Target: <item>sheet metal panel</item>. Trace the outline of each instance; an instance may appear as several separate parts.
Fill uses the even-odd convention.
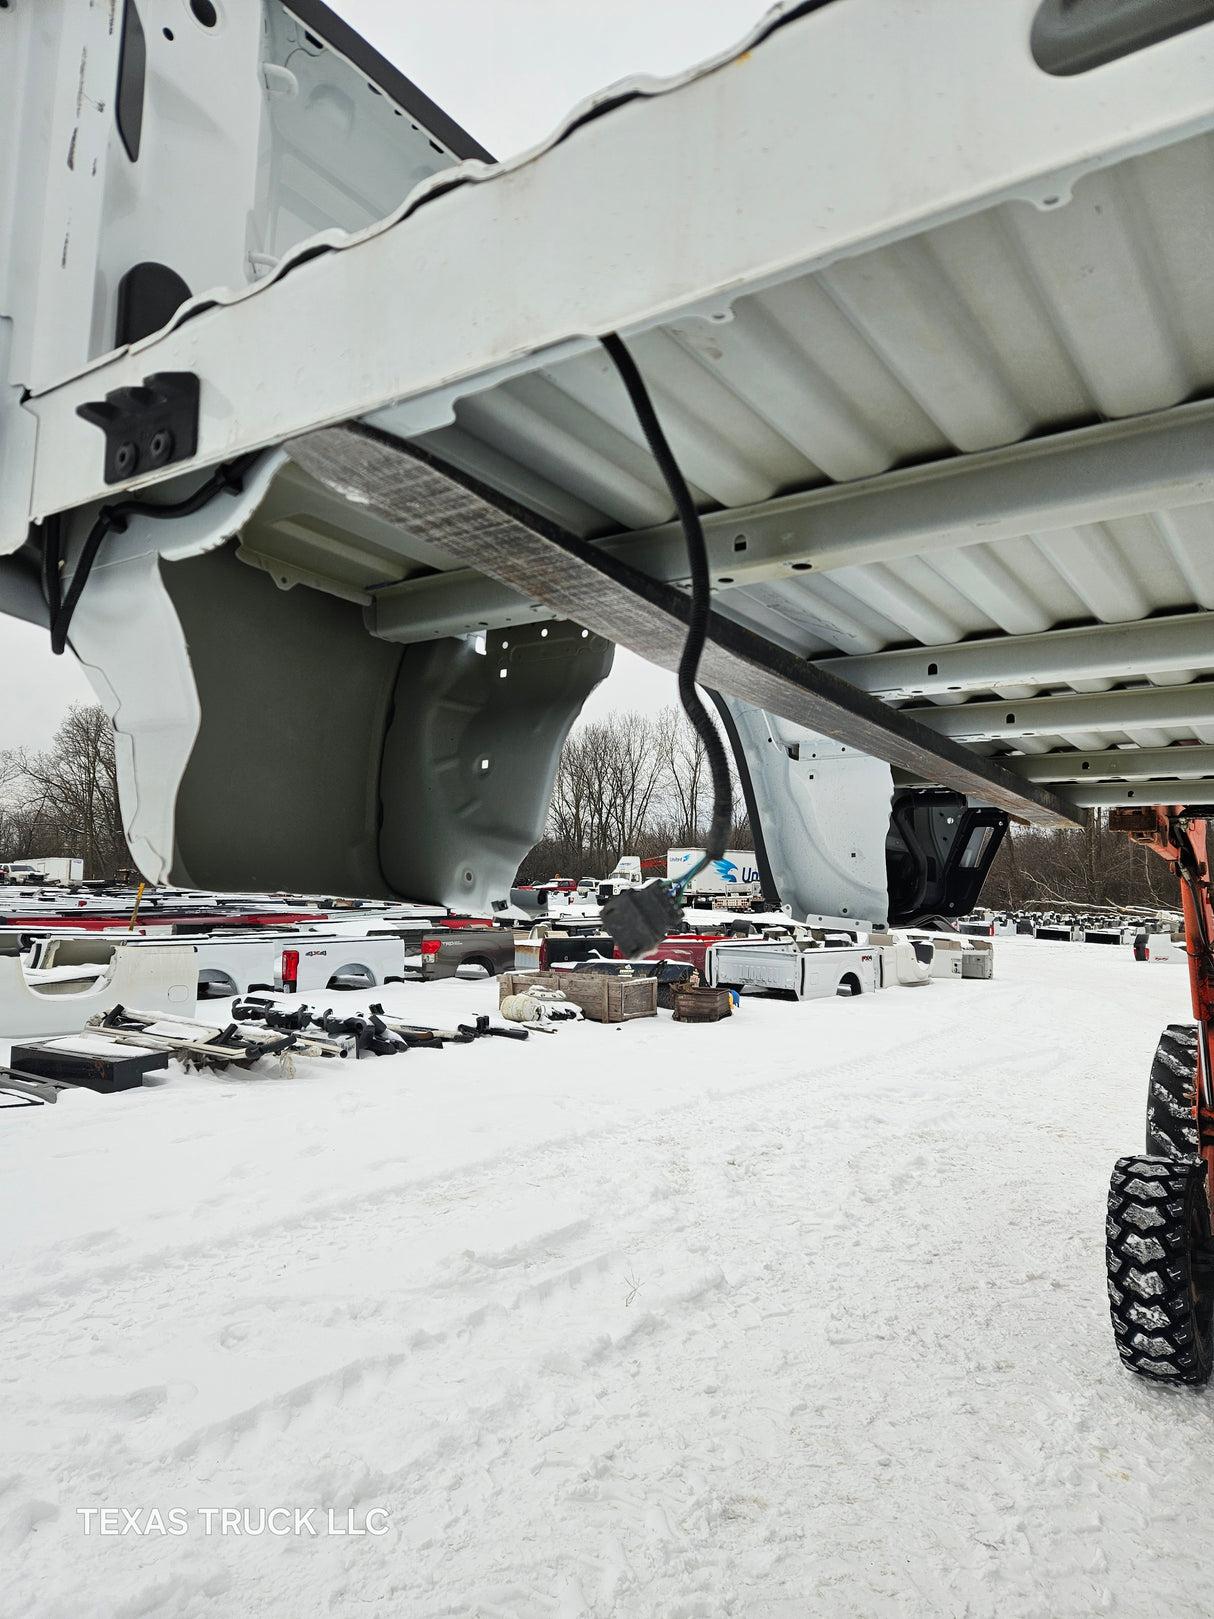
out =
[[[728,320],[679,320],[631,340],[676,452],[706,513],[744,507],[945,457],[987,451],[1077,427],[1169,409],[1214,392],[1214,279],[1209,272],[1209,245],[1214,239],[1214,136],[1202,135],[1082,178],[1065,206],[1049,210],[1011,201],[734,301]],[[1214,606],[1214,502],[1203,501],[1075,524],[1039,522],[1031,532],[906,556],[740,585],[721,594],[727,611],[804,656],[831,656],[831,669],[847,678],[847,656],[910,646],[953,646],[975,638],[1032,636],[1064,626],[1129,623]],[[592,350],[458,403],[455,427],[423,437],[425,445],[593,538],[670,521],[673,514],[607,358]],[[1107,717],[1097,732],[1068,727],[982,746],[1001,752],[1206,742],[1211,727],[1177,724],[1109,728]],[[959,702],[1004,690],[1023,696],[1185,682],[1214,670],[1214,634],[1205,657],[1143,672],[1127,665],[1102,677],[932,693],[933,703]]]

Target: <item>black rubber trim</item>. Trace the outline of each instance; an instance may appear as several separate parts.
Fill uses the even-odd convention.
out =
[[[1075,76],[1103,66],[1214,20],[1214,0],[1043,0],[1034,17],[1029,40],[1035,64],[1051,76]]]
[[[718,712],[733,756],[747,811],[752,837],[763,897],[775,909],[781,905],[780,893],[771,868],[751,776],[739,732],[724,697],[717,691],[705,686],[704,691]]]
[[[398,106],[460,159],[477,159],[489,163],[496,161],[490,153],[321,0],[290,0],[285,8],[308,30],[346,58],[391,98]]]
[[[121,140],[131,163],[138,160],[141,143],[146,73],[146,40],[140,17],[133,0],[125,0],[115,100],[115,118]]]
[[[625,105],[637,99],[653,99],[668,92],[664,88],[654,92],[637,89],[625,90],[596,104],[562,130],[554,144],[560,145],[580,129]],[[746,46],[747,51],[752,50],[787,25],[831,4],[838,3],[838,0],[803,0],[803,3],[777,18]]]
[[[190,288],[181,276],[169,267],[156,261],[144,261],[131,266],[123,275],[118,283],[115,347],[122,347],[148,336],[166,326],[176,312],[191,296]]]
[[[801,4],[795,6],[772,21],[770,25],[759,34],[752,43],[752,47],[763,42],[784,27],[803,18],[808,15],[838,1],[836,0],[802,0]]]

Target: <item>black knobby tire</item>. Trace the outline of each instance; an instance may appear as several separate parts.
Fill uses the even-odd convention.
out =
[[[1206,1193],[1204,1160],[1145,1157],[1121,1158],[1113,1171],[1109,1194],[1107,1232],[1108,1287],[1113,1328],[1120,1356],[1126,1368],[1152,1380],[1176,1384],[1202,1384],[1209,1378],[1213,1361],[1212,1322],[1214,1315],[1214,1269],[1212,1265],[1210,1212]]]
[[[1199,1056],[1199,1027],[1194,1024],[1173,1024],[1167,1026],[1160,1037],[1153,1060],[1149,1081],[1146,1123],[1146,1154],[1176,1159],[1194,1158],[1198,1155],[1197,1098]]]

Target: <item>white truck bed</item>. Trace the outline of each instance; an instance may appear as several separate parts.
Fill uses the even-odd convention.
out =
[[[322,931],[262,931],[247,935],[192,936],[187,942],[196,950],[198,993],[210,985],[214,991],[243,995],[254,985],[281,986],[283,952],[289,950],[298,952],[297,993],[306,994],[325,990],[335,975],[361,976],[370,988],[402,974],[409,941],[397,935],[353,936]],[[154,948],[163,941],[133,937],[91,934],[55,935],[36,942],[29,957],[30,981],[49,981],[49,974],[109,961],[118,945],[136,950]]]
[[[776,990],[792,993],[799,1000],[825,998],[840,994],[862,994],[874,991],[881,986],[879,950],[868,945],[836,948],[787,942],[725,941],[709,946],[705,954],[706,976],[710,985],[759,991]]]
[[[1214,21],[1186,6],[1160,31],[1146,7],[1066,6],[1059,0],[855,0],[777,7],[737,49],[669,81],[619,83],[576,111],[544,146],[501,163],[397,108],[335,46],[304,52],[280,0],[233,7],[204,54],[147,29],[144,158],[135,165],[114,122],[122,40],[109,9],[45,0],[11,8],[0,41],[11,82],[38,87],[0,105],[3,356],[0,392],[0,611],[44,623],[41,560],[79,558],[104,502],[206,488],[201,475],[241,462],[238,483],[170,521],[138,514],[111,533],[71,621],[71,640],[118,719],[118,767],[128,843],[145,874],[191,887],[265,886],[482,905],[502,894],[541,830],[560,741],[616,643],[673,668],[685,638],[687,561],[672,502],[599,339],[619,336],[644,374],[704,524],[715,604],[700,676],[731,707],[764,817],[782,832],[773,888],[797,913],[881,918],[888,794],[943,789],[1041,826],[1076,826],[1087,808],[1205,802],[1214,768],[1214,504],[1211,500]],[[186,378],[191,396],[172,461],[112,462],[107,410],[151,435],[145,378]],[[165,324],[128,334],[114,302],[124,275],[166,264],[189,292]],[[243,749],[252,688],[293,692],[277,751]],[[456,685],[466,712],[490,712],[435,761],[428,739]],[[359,133],[342,154],[322,120],[338,104]],[[465,638],[479,634],[486,656],[457,669]],[[1041,33],[1052,12],[1079,53]],[[284,837],[283,799],[309,807]],[[946,913],[915,902],[890,917]],[[205,187],[177,183],[186,161]]]

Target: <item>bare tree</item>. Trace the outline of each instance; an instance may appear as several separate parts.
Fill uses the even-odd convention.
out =
[[[694,846],[711,814],[712,789],[705,747],[701,737],[678,709],[665,708],[656,719],[661,728],[670,828],[674,846]]]
[[[643,837],[662,780],[663,758],[656,726],[642,715],[624,711],[583,727],[568,738],[559,765],[550,813],[547,843],[566,852],[565,863],[585,863],[591,868],[607,859],[611,863]]]
[[[1177,908],[1180,902],[1177,880],[1159,857],[1109,828],[1107,811],[1093,811],[1088,826],[1077,831],[1013,827],[1005,838],[984,887],[982,899],[986,905],[1014,907],[1039,902],[1070,905],[1103,905]]]
[[[543,880],[556,873],[572,876],[607,873],[623,853],[657,859],[671,846],[697,846],[704,838],[711,811],[711,785],[702,743],[679,710],[670,706],[651,718],[634,712],[619,712],[575,730],[567,740],[558,769],[546,835],[520,867],[519,881]],[[744,818],[734,814],[734,846],[750,847],[749,828]],[[739,803],[735,785],[735,812]]]
[[[43,751],[16,750],[0,756],[0,791],[4,796],[0,830],[0,854],[7,860],[54,855],[82,855],[86,876],[106,878],[133,864],[126,843],[119,809],[113,730],[108,717],[98,705],[73,705],[60,725],[50,747]]]
[[[658,858],[670,846],[702,847],[711,810],[711,783],[702,744],[679,709],[668,708],[651,718],[634,713],[615,714],[575,731],[568,740],[559,769],[547,834],[521,865],[519,881],[543,880],[557,873],[577,877],[608,872],[622,853]],[[1179,904],[1177,881],[1159,858],[1109,828],[1107,813],[1095,812],[1087,828],[1076,832],[1014,826],[1004,839],[982,893],[983,904],[1012,907],[1039,901],[1052,904],[1175,907]],[[749,848],[753,843],[735,783],[734,847]]]

